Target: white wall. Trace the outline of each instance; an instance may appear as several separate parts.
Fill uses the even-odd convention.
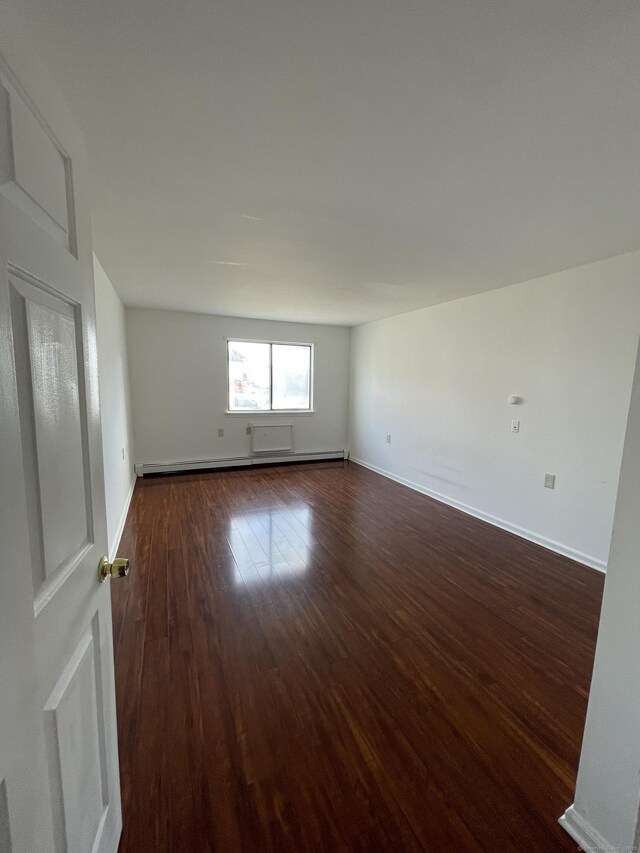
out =
[[[640,251],[494,291],[357,327],[352,331],[351,406],[351,456],[437,497],[601,568],[606,565],[640,323]],[[555,492],[542,488],[545,471],[558,475]],[[525,403],[513,407],[506,402],[510,394],[522,395]],[[522,421],[519,435],[509,432],[512,418]]]
[[[137,463],[162,462],[227,458],[248,455],[251,437],[245,434],[249,422],[294,422],[295,451],[331,451],[344,449],[347,445],[348,423],[349,328],[342,327],[297,324],[158,310],[127,308],[127,326]],[[303,414],[227,414],[226,341],[227,337],[314,343],[314,414]],[[218,428],[225,430],[222,439],[217,436]]]
[[[640,838],[640,654],[640,620],[637,615],[640,598],[640,527],[638,520],[640,505],[640,357],[639,353],[624,451],[608,571],[606,580],[590,696],[574,804],[563,818],[564,826],[586,850],[637,851]]]
[[[99,383],[101,411],[109,557],[114,557],[114,549],[119,541],[135,479],[133,468],[133,444],[129,377],[125,323],[125,309],[100,263],[94,255],[94,265]]]

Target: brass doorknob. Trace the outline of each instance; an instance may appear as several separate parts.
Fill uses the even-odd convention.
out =
[[[128,558],[116,558],[113,562],[109,562],[108,557],[104,556],[101,560],[99,566],[99,579],[101,583],[105,582],[108,577],[119,578],[126,576],[129,572],[130,566],[130,562]]]

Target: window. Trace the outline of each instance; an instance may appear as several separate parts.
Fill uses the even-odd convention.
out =
[[[228,340],[228,367],[229,411],[311,411],[312,355],[312,345]]]

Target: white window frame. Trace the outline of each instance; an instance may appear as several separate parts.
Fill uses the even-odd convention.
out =
[[[232,337],[225,339],[226,355],[226,380],[227,390],[226,397],[227,403],[226,414],[237,416],[262,416],[288,414],[307,415],[315,413],[314,398],[315,350],[315,342],[301,342]],[[230,371],[229,367],[230,361],[229,355],[230,349],[230,343],[249,343],[269,345],[270,349],[269,377],[270,403],[270,409],[249,409],[245,408],[235,409],[230,409]],[[272,405],[273,400],[272,345],[308,347],[310,351],[309,408],[295,409],[274,409]]]

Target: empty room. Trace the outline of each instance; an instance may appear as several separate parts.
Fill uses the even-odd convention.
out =
[[[0,0],[0,853],[556,853],[640,853],[640,4],[635,0],[109,0]]]

